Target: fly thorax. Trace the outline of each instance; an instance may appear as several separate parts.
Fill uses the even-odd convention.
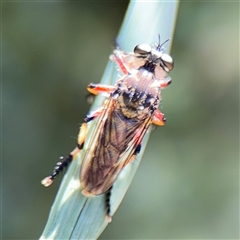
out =
[[[118,92],[117,103],[116,105],[122,113],[125,116],[129,118],[141,118],[145,116],[153,115],[159,104],[160,98],[160,90],[158,81],[154,79],[153,74],[147,71],[139,71],[135,74],[130,74],[125,77],[118,87]]]

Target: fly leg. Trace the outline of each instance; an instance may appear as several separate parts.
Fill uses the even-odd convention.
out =
[[[168,77],[163,80],[160,80],[160,88],[162,89],[168,86],[172,83],[172,81],[171,77]]]
[[[141,148],[141,144],[144,134],[141,134],[141,131],[137,131],[136,135],[135,135],[134,139],[136,142],[136,146],[135,150],[131,156],[124,162],[124,166],[123,167],[127,165],[128,163],[132,163],[135,159],[138,153],[139,155]],[[166,120],[163,113],[159,112],[161,111],[157,109],[155,113],[154,114],[152,123],[159,126],[163,126],[165,124]]]
[[[141,148],[141,143],[139,143],[136,148],[133,154],[134,155],[131,155],[129,159],[128,159],[124,165],[124,166],[128,164],[128,163],[132,163],[135,159],[138,153],[139,155]]]
[[[111,192],[113,187],[112,185],[106,193],[106,213],[107,221],[110,222],[112,221],[111,210],[111,205],[110,201],[111,197]],[[141,143],[139,143],[136,148],[134,152],[124,163],[123,167],[127,165],[129,163],[133,162],[136,157],[136,155],[140,152],[141,148]]]
[[[64,157],[60,157],[60,160],[64,160],[57,163],[56,166],[50,175],[42,180],[41,183],[46,187],[50,186],[53,182],[57,175],[67,167],[81,150],[83,147],[87,133],[87,123],[91,121],[100,115],[103,109],[103,107],[100,108],[94,111],[87,115],[86,116],[84,119],[84,123],[81,125],[80,130],[78,135],[78,139],[76,148],[64,159]]]
[[[110,57],[110,61],[111,59],[112,61],[117,62],[118,65],[120,69],[124,75],[128,73],[129,73],[129,69],[125,62],[124,63],[123,56],[123,52],[121,50],[117,49],[116,49]]]
[[[137,146],[136,147],[132,155],[130,155],[130,156],[124,163],[123,167],[125,167],[128,163],[132,163],[135,159],[138,153],[139,155],[141,148],[141,144],[144,134],[142,134],[142,130],[138,130],[140,131],[137,131],[133,140],[136,143],[133,143]]]
[[[100,93],[110,94],[112,92],[116,89],[116,87],[109,85],[100,84],[96,84],[90,83],[87,88],[87,89],[91,94],[98,95]]]
[[[111,191],[113,186],[109,187],[111,188],[106,192],[106,207],[107,217],[107,221],[110,222],[112,221],[111,212],[110,197],[111,199]]]
[[[94,99],[94,96],[99,94],[102,93],[103,95],[108,97],[110,93],[116,89],[114,86],[108,85],[98,84],[90,83],[87,88],[87,89],[89,92],[89,94],[85,97],[87,98],[87,102],[90,104],[92,104]]]
[[[136,147],[134,153],[125,161],[124,166],[125,166],[129,163],[133,162],[137,155],[138,154],[140,153],[141,147],[141,143],[144,135],[142,134],[141,136],[141,131],[137,131],[136,136],[135,134],[134,140],[136,140]],[[163,113],[159,112],[161,111],[157,109],[155,113],[154,114],[152,123],[159,126],[163,126],[165,124],[166,120]]]
[[[132,155],[130,155],[130,157],[123,162],[122,167],[123,168],[129,163],[133,162],[136,157],[139,153],[141,149],[141,144],[143,136],[142,134],[141,136],[141,131],[138,131],[135,136],[133,140],[133,141],[136,145],[136,147]],[[112,221],[111,212],[111,206],[110,202],[111,196],[111,192],[113,187],[112,185],[106,193],[106,211],[107,221],[110,222]]]
[[[157,109],[155,113],[154,114],[152,123],[159,126],[163,126],[165,124],[166,120],[166,118],[165,118],[163,113],[159,112],[161,111]]]

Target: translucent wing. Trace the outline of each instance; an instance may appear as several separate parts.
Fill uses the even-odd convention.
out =
[[[151,121],[151,115],[145,117],[145,119],[134,119],[126,118],[119,110],[115,108],[115,100],[111,96],[106,103],[103,111],[98,119],[95,132],[93,134],[91,141],[91,145],[84,155],[80,175],[80,181],[83,189],[88,192],[95,195],[104,193],[111,187],[123,168],[131,159],[138,145],[141,141]]]

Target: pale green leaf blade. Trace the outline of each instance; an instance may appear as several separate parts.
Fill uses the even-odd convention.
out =
[[[90,143],[88,137],[83,150],[71,164],[67,172],[64,177],[53,205],[46,225],[43,233],[41,239],[97,239],[108,224],[106,216],[106,198],[105,194],[94,197],[85,197],[81,192],[79,178],[79,173],[81,162],[81,157],[84,151]],[[145,43],[152,44],[158,42],[158,33],[163,41],[170,38],[169,43],[165,45],[165,49],[169,51],[172,41],[178,6],[178,1],[170,2],[162,1],[155,1],[151,2],[143,1],[132,1],[129,5],[122,27],[118,36],[117,41],[123,50],[127,51],[132,51],[133,47],[140,43]],[[149,129],[143,141],[141,151],[136,160],[124,168],[113,187],[110,201],[112,214],[116,211],[124,196],[133,178],[144,152],[151,130]],[[114,84],[117,79],[118,73],[114,64],[109,62],[101,82],[105,84]],[[98,96],[91,109],[95,109],[104,103],[104,97]],[[94,129],[94,122],[89,125],[89,131],[88,135],[89,137]]]

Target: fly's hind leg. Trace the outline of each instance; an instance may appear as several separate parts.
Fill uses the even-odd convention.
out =
[[[112,221],[111,210],[111,205],[110,201],[111,197],[111,192],[113,187],[112,185],[106,193],[106,213],[107,221],[110,222]],[[141,149],[141,145],[140,140],[133,154],[124,162],[123,167],[127,165],[129,163],[133,162],[137,155],[140,151]]]
[[[64,157],[60,157],[60,160],[64,160],[57,163],[56,166],[50,175],[42,180],[41,183],[46,187],[50,186],[53,182],[57,175],[65,169],[72,161],[81,150],[83,147],[87,133],[87,123],[99,116],[103,109],[104,108],[100,108],[96,110],[85,116],[87,117],[84,118],[84,122],[81,126],[80,129],[78,136],[78,140],[76,148],[64,159]]]
[[[139,143],[136,148],[133,154],[133,155],[130,156],[129,159],[128,158],[124,165],[125,167],[128,163],[132,163],[135,159],[138,153],[139,155],[141,148],[141,143]]]
[[[111,188],[106,192],[106,213],[107,221],[110,222],[112,221],[111,210],[110,197],[111,199],[111,193],[113,186],[109,187]]]

